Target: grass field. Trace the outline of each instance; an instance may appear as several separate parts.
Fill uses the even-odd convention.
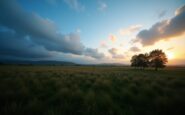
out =
[[[94,67],[76,66],[72,67],[68,66],[67,67],[61,66],[0,66],[0,114],[3,115],[185,115],[185,68],[168,68],[159,71],[149,70],[138,70],[127,67]]]

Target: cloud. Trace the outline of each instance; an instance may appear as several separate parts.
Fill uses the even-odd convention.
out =
[[[122,43],[120,43],[119,46],[122,47],[125,45]]]
[[[88,56],[98,59],[104,58],[106,56],[102,53],[98,52],[98,49],[88,48],[87,48],[84,53],[87,57]]]
[[[108,47],[106,43],[107,42],[102,41],[100,44],[100,47],[105,48],[107,48]]]
[[[46,19],[44,19],[41,17],[37,15],[32,13],[26,12],[15,2],[10,1],[2,0],[0,4],[0,25],[4,26],[13,30],[18,34],[20,34],[23,36],[29,35],[34,42],[40,45],[43,45],[47,50],[56,51],[60,51],[68,53],[81,54],[83,50],[84,46],[83,45],[80,41],[80,38],[78,34],[72,33],[68,35],[64,35],[59,33],[57,33],[57,28],[53,23]]]
[[[164,20],[160,22],[158,22],[151,27],[151,28],[147,30],[147,29],[140,31],[137,35],[137,39],[145,46],[149,45],[153,45],[155,43],[160,40],[166,40],[171,38],[174,37],[182,35],[185,31],[185,5],[180,8],[176,10],[175,15],[174,17],[168,20]]]
[[[125,29],[121,29],[119,32],[121,35],[126,36],[124,35],[129,35],[140,30],[142,27],[142,25],[133,25]]]
[[[141,51],[139,48],[134,46],[135,47],[131,47],[130,50],[130,51],[134,52],[138,52]]]
[[[112,58],[121,59],[125,58],[124,55],[119,54],[119,50],[115,48],[112,48],[107,51],[112,55]]]
[[[110,35],[109,40],[110,38],[111,42],[116,42],[117,38],[115,35]]]
[[[98,9],[101,11],[105,11],[105,8],[106,10],[108,6],[107,5],[105,2],[100,1],[98,2],[99,6]]]
[[[165,16],[167,12],[166,10],[163,10],[158,13],[158,18],[161,18]]]
[[[183,7],[178,8],[175,12],[175,14],[176,16],[183,13],[185,10],[185,5],[181,6]]]
[[[108,50],[110,54],[115,55],[117,54],[118,50],[116,48],[112,48]]]
[[[174,49],[174,47],[169,47],[167,50],[169,51]]]
[[[113,58],[118,59],[124,59],[126,57],[124,55],[118,54],[117,55],[113,55],[112,59]]]
[[[1,30],[0,35],[1,40],[0,45],[0,55],[14,56],[16,57],[33,58],[52,57],[52,52],[47,51],[43,46],[39,46],[30,41],[29,36],[24,36],[26,37],[17,34],[10,31],[2,32]]]
[[[51,21],[47,19],[45,19],[36,14],[29,12],[24,11],[15,0],[8,1],[6,0],[1,0],[0,3],[0,39],[0,47],[1,51],[0,54],[3,55],[14,55],[18,56],[37,57],[50,56],[51,52],[59,52],[68,53],[76,55],[84,55],[85,52],[86,54],[86,49],[87,49],[81,42],[79,33],[75,32],[76,33],[73,32],[68,34],[64,34],[58,33],[58,30],[56,25]],[[97,56],[91,55],[94,57],[94,58],[99,56]],[[91,56],[90,53],[89,56]]]
[[[68,6],[69,4],[69,7],[77,11],[82,11],[86,8],[78,1],[80,0],[64,0],[64,1]]]

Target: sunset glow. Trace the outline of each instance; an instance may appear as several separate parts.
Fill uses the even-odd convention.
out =
[[[167,58],[170,59],[168,60],[175,59],[175,57],[174,53],[170,52],[168,52],[167,54]]]

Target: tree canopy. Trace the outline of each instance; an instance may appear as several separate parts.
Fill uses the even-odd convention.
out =
[[[168,60],[165,53],[162,50],[156,49],[152,51],[148,54],[149,53],[141,54],[143,53],[136,55],[132,56],[131,61],[131,66],[134,67],[141,68],[143,69],[147,67],[152,67],[156,69],[154,70],[158,70],[158,68],[164,68],[166,64],[168,61]]]

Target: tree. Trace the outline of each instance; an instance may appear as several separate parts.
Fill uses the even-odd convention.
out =
[[[144,53],[146,54],[141,54],[132,56],[131,61],[131,66],[134,67],[139,67],[143,69],[146,67],[154,67],[156,71],[157,70],[159,69],[157,68],[164,68],[166,63],[168,62],[166,55],[162,50],[157,49],[152,51],[151,50],[150,54]]]
[[[166,63],[168,62],[166,55],[162,50],[157,49],[152,51],[151,51],[149,55],[149,60],[150,66],[155,68],[155,70],[158,70],[158,68],[164,68]]]
[[[131,66],[134,67],[138,67],[138,63],[137,59],[138,61],[137,57],[139,56],[135,55],[134,56],[133,55],[131,59],[130,63],[131,61]]]
[[[138,57],[138,64],[140,68],[141,66],[144,70],[145,67],[148,67],[148,54],[147,53],[145,54],[139,54]]]
[[[140,67],[144,69],[146,67],[148,67],[148,54],[138,54],[140,55],[136,55],[132,56],[131,61],[131,66],[134,67]]]

